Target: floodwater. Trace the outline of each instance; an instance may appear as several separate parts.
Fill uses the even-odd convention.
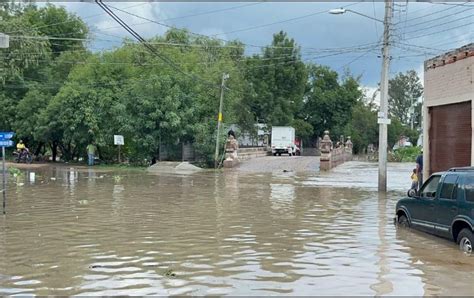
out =
[[[474,295],[474,257],[465,256],[452,242],[414,231],[397,229],[392,221],[396,200],[402,196],[410,184],[409,176],[412,165],[389,166],[389,194],[380,198],[376,191],[377,173],[375,164],[350,163],[337,168],[332,173],[275,173],[207,172],[190,175],[160,175],[141,172],[107,172],[59,167],[28,170],[18,177],[9,179],[7,216],[0,216],[0,295],[227,295]]]

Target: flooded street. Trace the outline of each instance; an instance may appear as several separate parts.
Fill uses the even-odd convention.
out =
[[[289,172],[260,173],[207,171],[190,175],[161,175],[135,171],[100,172],[95,170],[46,167],[24,172],[17,178],[10,177],[6,216],[0,216],[0,295],[24,294],[47,295],[280,295],[474,295],[474,258],[462,254],[454,243],[418,232],[397,229],[393,224],[395,202],[404,195],[410,184],[411,164],[389,165],[389,193],[385,198],[377,195],[377,164],[352,162],[341,166],[328,173],[311,172],[307,173]]]

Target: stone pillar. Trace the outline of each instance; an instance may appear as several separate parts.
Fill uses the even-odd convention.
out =
[[[345,144],[345,152],[346,156],[345,160],[351,161],[352,160],[353,148],[353,144],[349,135]]]
[[[238,143],[236,139],[235,139],[233,135],[230,135],[227,140],[225,147],[225,154],[224,167],[227,168],[231,168],[237,165],[239,162],[237,154],[238,147]]]
[[[331,153],[333,145],[333,144],[329,136],[329,132],[327,129],[324,133],[324,136],[321,142],[320,147],[321,151],[320,166],[320,170],[323,171],[327,171],[331,169]]]

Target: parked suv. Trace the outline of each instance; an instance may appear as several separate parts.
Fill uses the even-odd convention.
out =
[[[467,253],[473,253],[474,238],[473,234],[474,228],[474,167],[468,167],[464,168],[453,168],[446,172],[436,173],[431,176],[423,185],[419,191],[408,191],[409,198],[405,198],[398,201],[396,205],[396,213],[395,222],[401,226],[412,227],[417,229],[453,240],[458,244],[461,250]]]

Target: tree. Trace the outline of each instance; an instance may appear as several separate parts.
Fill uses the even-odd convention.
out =
[[[314,133],[314,137],[322,136],[324,130],[330,130],[331,134],[338,137],[343,134],[346,126],[350,122],[353,107],[362,97],[362,92],[359,86],[358,79],[351,76],[347,76],[340,83],[337,73],[325,66],[313,65],[308,65],[308,74],[309,74],[304,104],[300,117],[304,119],[313,126]]]
[[[401,123],[409,125],[410,124],[412,115],[410,115],[409,111],[411,107],[415,108],[418,103],[419,99],[423,93],[423,87],[417,74],[413,69],[404,74],[400,73],[394,78],[389,81],[389,108],[391,116],[401,121]]]
[[[244,68],[244,75],[249,85],[244,96],[242,112],[253,114],[253,119],[262,121],[269,125],[289,125],[293,120],[295,115],[302,107],[307,74],[304,64],[301,60],[300,49],[293,39],[289,38],[285,32],[281,31],[273,36],[272,44],[264,49],[262,55],[255,55],[247,59]]]
[[[355,153],[362,153],[369,144],[378,144],[378,131],[377,116],[377,112],[373,110],[367,105],[362,102],[358,102],[353,108],[350,123],[348,123],[345,129],[345,133],[347,136],[351,136],[352,141],[354,146],[353,147]]]
[[[84,43],[86,42],[79,40],[87,38],[89,29],[86,24],[76,15],[69,12],[63,7],[55,6],[51,4],[47,4],[46,6],[39,8],[33,5],[26,7],[23,16],[28,22],[34,26],[40,35],[46,36],[61,37],[66,36],[71,39],[65,40],[56,40],[50,44],[51,51],[54,56],[59,56],[63,51],[78,50],[85,50]]]

